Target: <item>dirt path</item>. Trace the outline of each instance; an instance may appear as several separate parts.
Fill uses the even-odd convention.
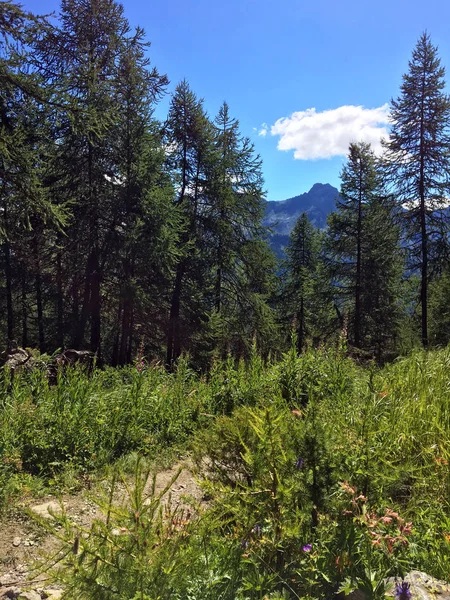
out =
[[[42,528],[26,513],[27,508],[45,517],[49,516],[48,509],[58,512],[60,510],[57,498],[50,496],[39,501],[30,501],[26,506],[11,513],[8,518],[0,522],[0,599],[9,599],[20,598],[26,600],[40,600],[44,598],[55,599],[60,598],[62,591],[54,586],[50,586],[43,576],[29,582],[32,565],[42,554],[50,553],[58,547],[57,540],[44,532]],[[156,494],[167,487],[180,468],[180,474],[170,487],[167,496],[171,496],[171,503],[175,506],[183,503],[183,497],[192,497],[201,502],[202,494],[190,469],[189,461],[160,472],[156,475]],[[102,514],[94,500],[95,492],[91,490],[71,496],[63,496],[61,500],[65,511],[72,521],[85,528],[90,526],[95,519],[102,518]],[[125,490],[123,485],[117,484],[115,496],[117,502],[123,502]],[[146,491],[150,491],[151,482],[147,482]]]

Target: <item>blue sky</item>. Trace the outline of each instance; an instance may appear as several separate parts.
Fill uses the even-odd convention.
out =
[[[214,117],[224,99],[228,102],[232,114],[239,119],[241,132],[251,138],[262,159],[268,200],[279,200],[303,193],[316,182],[339,185],[339,175],[349,141],[369,140],[377,147],[380,133],[386,132],[389,100],[397,95],[415,43],[424,30],[428,31],[450,76],[450,1],[443,0],[308,0],[123,0],[125,12],[132,26],[143,26],[151,43],[150,56],[154,65],[170,79],[170,93],[181,79],[186,78],[197,95],[204,98],[207,111]],[[36,13],[58,11],[59,0],[24,0],[24,6]],[[157,108],[157,116],[163,120],[167,112],[169,97]]]

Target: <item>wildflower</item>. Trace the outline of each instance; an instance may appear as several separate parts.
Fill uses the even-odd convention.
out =
[[[244,550],[248,548],[249,544],[248,540],[244,539],[243,539],[241,543],[241,548]]]
[[[412,532],[412,522],[408,522],[403,525],[402,524],[399,528],[402,534],[402,535],[407,536],[411,534]]]
[[[396,600],[409,600],[412,596],[412,594],[410,588],[410,584],[404,581],[403,580],[401,584],[397,583],[396,585],[396,589],[395,594]]]
[[[296,462],[295,464],[295,468],[298,470],[301,470],[303,467],[304,463],[304,459],[301,457],[299,457]]]
[[[387,535],[386,535],[384,539],[386,543],[388,552],[391,553],[393,552],[394,546],[397,540],[397,538]],[[403,599],[403,595],[401,598]]]
[[[309,543],[302,546],[303,553],[304,552],[310,552],[312,549],[312,544]]]
[[[356,492],[356,488],[353,487],[346,482],[340,482],[341,487],[344,492],[354,495]]]
[[[262,528],[260,524],[255,524],[253,528],[252,529],[252,533],[257,536],[260,536],[262,532]]]

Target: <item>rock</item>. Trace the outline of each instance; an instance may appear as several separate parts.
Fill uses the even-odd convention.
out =
[[[19,596],[18,595],[18,600],[41,600],[41,597],[39,593],[33,590],[25,592],[21,592]]]
[[[21,542],[21,538],[19,537],[15,537],[13,540],[12,544],[15,548],[16,547],[20,546]]]
[[[50,513],[54,513],[55,515],[62,514],[62,510],[59,504],[53,501],[50,501],[39,505],[31,506],[29,509],[37,515],[44,518],[49,519],[53,518],[53,515]]]
[[[26,350],[17,346],[12,348],[5,353],[2,353],[1,361],[4,366],[13,369],[20,366],[24,365],[31,359],[31,354]]]
[[[20,588],[16,587],[11,587],[3,591],[2,596],[0,596],[1,599],[16,600],[21,592]]]
[[[63,590],[59,589],[48,588],[44,589],[44,598],[48,599],[49,600],[58,600],[62,598],[63,592]]]
[[[403,579],[410,584],[411,600],[450,600],[450,584],[433,578],[422,572],[416,571],[412,571]],[[360,590],[356,590],[347,596],[345,600],[366,600],[365,594]],[[395,583],[401,583],[400,579],[391,578],[386,581],[388,593],[394,596],[395,592]]]
[[[0,586],[9,586],[15,583],[16,578],[14,574],[10,573],[8,573],[0,577]]]
[[[21,574],[27,573],[28,569],[28,566],[25,564],[18,564],[15,569],[16,571],[17,572]]]
[[[410,585],[413,600],[450,600],[450,584],[433,578],[422,572],[417,571],[413,571],[404,578]]]
[[[63,372],[66,367],[78,364],[85,366],[89,374],[91,374],[94,364],[95,354],[90,351],[84,350],[67,349],[63,353],[56,355],[48,366],[48,375],[50,384],[57,384],[58,372]]]

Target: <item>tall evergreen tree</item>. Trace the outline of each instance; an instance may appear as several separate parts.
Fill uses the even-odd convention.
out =
[[[137,29],[133,36],[124,41],[124,49],[119,60],[117,80],[114,85],[113,93],[117,105],[116,120],[112,127],[111,143],[114,171],[106,174],[114,201],[112,209],[113,218],[110,233],[105,240],[105,277],[112,273],[112,280],[119,291],[118,302],[113,312],[118,317],[112,321],[115,334],[113,363],[123,364],[130,361],[132,350],[136,348],[135,333],[138,327],[142,336],[150,337],[146,327],[147,323],[153,323],[153,338],[157,338],[157,323],[163,319],[155,315],[156,303],[161,314],[165,308],[163,289],[167,286],[167,279],[173,258],[173,249],[177,227],[176,216],[171,206],[173,189],[168,175],[163,172],[164,155],[159,128],[153,119],[153,107],[167,86],[167,78],[159,74],[155,68],[150,68],[150,62],[145,53],[149,44],[145,42],[143,30]]]
[[[5,277],[7,328],[7,338],[11,339],[17,335],[17,305],[21,305],[23,332],[22,339],[28,340],[27,306],[26,279],[35,278],[35,285],[40,348],[44,349],[42,301],[42,285],[39,258],[38,232],[33,233],[31,251],[29,230],[38,223],[42,229],[45,223],[52,223],[57,226],[63,221],[63,213],[57,210],[48,195],[42,180],[43,150],[47,127],[46,120],[52,82],[36,58],[40,39],[51,34],[53,29],[44,19],[23,11],[19,6],[11,2],[4,2],[0,7],[0,234],[0,242],[3,252],[0,260]],[[35,266],[31,271],[27,270],[33,262]],[[35,260],[30,260],[32,254]]]
[[[114,93],[114,85],[118,78],[118,69],[129,27],[121,5],[109,0],[63,0],[61,6],[61,28],[41,44],[41,56],[54,70],[64,102],[63,109],[57,117],[55,138],[57,155],[55,163],[54,190],[59,190],[59,196],[71,201],[73,208],[73,218],[63,253],[67,258],[66,269],[71,279],[73,334],[73,346],[78,347],[85,343],[85,329],[90,322],[90,348],[100,355],[101,345],[102,286],[107,242],[114,223],[114,203],[107,175],[115,172],[114,156],[111,150],[111,135],[118,108]]]
[[[445,83],[444,79],[445,71],[440,62],[436,47],[432,44],[428,34],[424,33],[418,40],[409,63],[409,71],[403,77],[400,96],[391,102],[391,130],[389,138],[385,143],[386,151],[386,171],[393,185],[405,220],[411,269],[420,271],[421,283],[420,296],[422,345],[427,346],[429,341],[428,328],[428,283],[434,266],[438,261],[437,251],[447,244],[448,228],[444,221],[446,217],[444,209],[450,185],[450,98],[444,92]]]
[[[208,239],[208,227],[205,221],[206,217],[207,192],[213,160],[213,134],[212,125],[203,107],[203,101],[196,97],[185,79],[177,87],[172,100],[165,128],[168,159],[168,165],[173,174],[174,184],[177,189],[174,207],[182,217],[182,226],[180,235],[179,258],[175,271],[172,286],[167,336],[167,350],[166,363],[170,368],[183,350],[193,351],[192,344],[196,331],[201,330],[207,308],[205,301],[209,288],[210,257],[205,247]]]
[[[233,324],[237,315],[236,310],[246,315],[247,323],[254,323],[256,305],[261,307],[259,302],[255,305],[256,296],[252,295],[251,274],[257,272],[254,267],[254,261],[261,261],[268,265],[271,259],[263,240],[265,231],[261,223],[264,216],[262,164],[250,140],[240,134],[238,120],[231,117],[228,105],[224,101],[214,121],[215,131],[215,159],[212,176],[209,185],[209,195],[208,216],[211,227],[214,268],[214,309],[220,323],[218,342],[221,351],[225,352],[230,341],[240,337]],[[260,280],[258,286],[260,299],[269,292],[270,284],[268,280],[264,283]],[[259,311],[259,315],[264,314],[270,319],[266,324],[269,331],[273,325],[268,324],[272,317],[270,311]],[[274,264],[272,260],[272,267],[266,269],[268,279],[274,271]],[[258,333],[255,325],[254,334]]]
[[[450,270],[448,265],[442,274],[431,282],[430,287],[429,301],[430,325],[430,340],[434,345],[445,346],[450,342],[450,305],[449,301],[450,293]]]
[[[307,339],[314,340],[326,338],[334,328],[332,297],[328,274],[322,259],[322,253],[323,235],[309,220],[305,212],[298,219],[290,235],[290,240],[286,250],[286,259],[284,263],[283,283],[281,293],[281,303],[284,319],[289,321],[289,325],[295,322],[297,345],[297,349],[299,353],[304,349]]]
[[[401,271],[398,228],[394,225],[394,216],[389,198],[384,194],[374,155],[368,143],[351,143],[349,149],[348,160],[341,173],[342,185],[336,211],[329,216],[328,242],[332,258],[332,270],[337,296],[350,317],[349,324],[351,339],[355,347],[369,349],[374,347],[374,338],[381,329],[390,331],[390,339],[383,339],[383,348],[394,337],[397,310],[396,291],[400,283]],[[378,339],[377,352],[381,351],[381,339]]]

